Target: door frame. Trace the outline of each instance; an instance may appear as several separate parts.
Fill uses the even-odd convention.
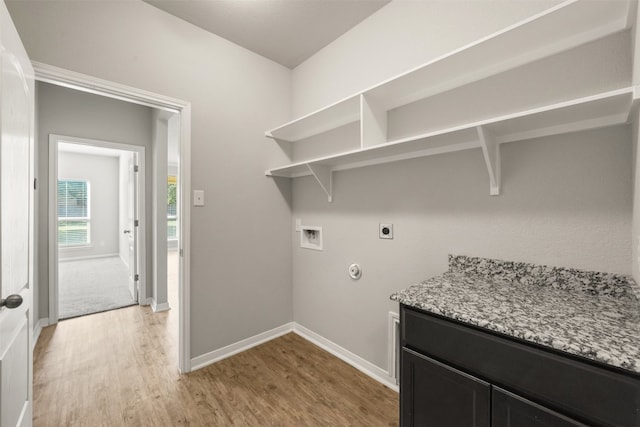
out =
[[[136,200],[139,225],[137,236],[137,255],[139,279],[138,302],[141,305],[145,304],[148,298],[147,294],[146,267],[146,248],[145,183],[145,147],[114,142],[54,134],[49,134],[49,175],[48,179],[49,187],[48,231],[49,245],[49,324],[56,324],[59,319],[59,276],[58,272],[59,262],[58,231],[57,196],[58,164],[59,143],[68,143],[127,151],[136,153],[138,158],[139,174],[137,185],[137,200]]]
[[[179,285],[178,367],[179,373],[191,372],[190,327],[190,246],[191,235],[190,231],[191,223],[190,219],[191,169],[191,103],[186,101],[143,90],[38,62],[32,61],[36,80],[150,107],[179,114],[180,130],[179,150],[180,154],[179,183],[179,207],[182,219],[179,224]]]

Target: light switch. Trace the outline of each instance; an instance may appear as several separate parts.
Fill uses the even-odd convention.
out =
[[[196,206],[204,206],[205,204],[205,199],[204,190],[194,190],[193,193],[193,205]]]

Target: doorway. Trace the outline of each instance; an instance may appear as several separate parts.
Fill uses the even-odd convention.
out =
[[[77,90],[152,108],[176,114],[178,150],[179,155],[178,186],[179,192],[177,200],[179,220],[177,224],[178,239],[177,258],[177,277],[178,311],[177,316],[178,366],[179,373],[191,372],[190,329],[190,209],[191,178],[190,174],[191,156],[191,104],[186,101],[105,80],[42,63],[33,62],[36,81],[42,82]],[[141,275],[140,300],[142,299],[144,269],[140,268]]]
[[[58,135],[50,135],[50,165],[49,169],[50,221],[49,231],[50,251],[50,320],[56,321],[133,305],[140,302],[139,294],[146,295],[145,268],[146,264],[144,230],[144,194],[144,147],[110,142]]]

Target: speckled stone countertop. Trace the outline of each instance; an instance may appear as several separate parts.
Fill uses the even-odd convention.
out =
[[[640,374],[640,287],[628,276],[471,257],[449,255],[449,272],[414,285],[392,295],[391,299],[403,304],[558,350],[631,371]]]

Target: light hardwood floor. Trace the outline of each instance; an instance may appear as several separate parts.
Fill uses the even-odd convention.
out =
[[[131,307],[64,321],[43,330],[35,350],[34,389],[34,426],[231,426],[371,426],[398,425],[398,395],[335,357],[294,334],[289,334],[187,375],[179,375],[177,371],[177,311],[154,313],[147,307]]]

